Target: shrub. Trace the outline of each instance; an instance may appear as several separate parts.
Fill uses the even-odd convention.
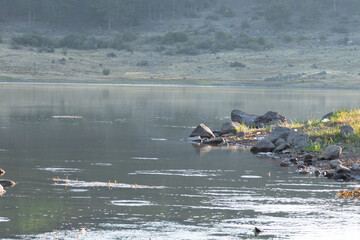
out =
[[[66,36],[59,41],[59,46],[61,47],[65,47],[75,49],[84,49],[84,44],[87,38],[87,36],[83,34],[77,33],[73,33]]]
[[[124,32],[122,36],[123,41],[127,42],[131,42],[137,39],[137,34],[136,34],[133,32],[128,30]]]
[[[38,50],[39,53],[44,53],[42,52],[47,53],[53,53],[55,52],[55,48],[54,47],[50,47],[42,46],[43,47],[39,47]]]
[[[220,19],[220,17],[219,16],[214,14],[209,14],[211,15],[207,15],[206,18],[208,20],[215,21],[219,21]]]
[[[117,55],[113,52],[109,52],[111,53],[107,53],[106,56],[109,58],[115,58],[116,56]]]
[[[289,43],[293,41],[293,40],[292,36],[288,35],[285,35],[285,37],[284,35],[282,39],[284,43]]]
[[[178,48],[176,52],[176,54],[193,55],[197,55],[199,53],[195,46],[193,45],[195,44],[191,44],[183,46],[178,46]]]
[[[303,35],[299,35],[296,37],[296,41],[299,42],[301,42],[309,39],[305,36]]]
[[[63,48],[61,53],[65,56],[67,55],[67,50],[68,52],[67,48]]]
[[[230,67],[237,68],[245,68],[246,66],[246,65],[237,61],[233,62],[231,62],[230,65]]]
[[[347,28],[345,26],[341,25],[336,25],[338,26],[333,26],[331,29],[332,32],[334,33],[343,34],[347,34],[349,32]]]
[[[243,20],[241,23],[241,28],[244,29],[249,29],[250,28],[250,24],[247,20]]]
[[[103,75],[107,76],[110,75],[110,69],[106,68],[104,68],[102,72],[103,74]]]
[[[266,7],[264,14],[265,19],[269,22],[273,24],[274,24],[274,26],[279,28],[285,25],[290,23],[290,18],[292,13],[290,9],[286,3],[279,2],[275,1],[274,1]]]
[[[56,44],[55,41],[47,37],[45,37],[37,33],[28,33],[20,36],[13,37],[11,40],[11,44],[14,45],[21,45],[35,47],[55,47]]]
[[[321,43],[325,43],[327,39],[327,37],[326,36],[322,34],[322,35],[319,36],[319,39]]]
[[[232,9],[227,7],[223,5],[221,5],[216,11],[217,14],[220,14],[225,17],[234,17],[235,15],[235,14],[232,10]]]
[[[138,65],[136,66],[149,66],[149,62],[146,60],[142,60],[136,64]]]
[[[347,36],[345,36],[345,37],[338,40],[337,43],[341,45],[347,45],[350,40],[351,39]]]
[[[182,32],[169,32],[163,37],[161,42],[164,44],[172,44],[181,42],[185,42],[188,41],[188,37],[186,33]]]

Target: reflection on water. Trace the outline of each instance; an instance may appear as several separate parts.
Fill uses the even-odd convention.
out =
[[[238,147],[219,148],[182,142],[180,139],[189,135],[191,128],[202,122],[217,131],[224,121],[228,121],[231,110],[236,109],[255,114],[262,114],[269,110],[278,111],[292,119],[305,119],[310,116],[319,117],[335,109],[357,106],[360,101],[360,93],[348,91],[249,89],[172,87],[71,86],[24,85],[5,85],[0,88],[0,149],[0,166],[6,170],[6,177],[20,183],[0,198],[0,239],[57,239],[254,239],[254,226],[265,229],[256,239],[337,239],[347,237],[352,240],[353,234],[360,231],[360,207],[358,202],[351,199],[341,199],[335,194],[341,189],[354,190],[355,183],[337,183],[313,176],[301,176],[294,174],[295,169],[281,168],[276,160],[256,157]]]

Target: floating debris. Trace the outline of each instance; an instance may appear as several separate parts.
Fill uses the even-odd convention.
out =
[[[338,196],[344,199],[347,198],[355,198],[360,199],[360,190],[356,188],[352,191],[341,190],[341,191],[337,193],[337,197]]]

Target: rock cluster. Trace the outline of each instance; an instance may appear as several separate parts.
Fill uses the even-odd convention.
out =
[[[237,122],[243,124],[244,124],[248,127],[254,127],[259,128],[272,125],[278,125],[286,122],[286,117],[276,112],[269,111],[263,115],[259,116],[248,114],[239,110],[233,110],[231,113],[231,119],[233,122]]]

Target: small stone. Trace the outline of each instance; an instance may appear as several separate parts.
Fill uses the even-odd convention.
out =
[[[297,165],[297,169],[305,169],[306,167],[306,166],[302,164],[298,164],[300,165]]]
[[[339,160],[338,159],[330,161],[330,167],[334,169],[338,167],[337,166],[341,165],[343,163]]]
[[[283,162],[280,162],[280,167],[289,167],[289,163],[285,161],[281,161]]]
[[[316,169],[314,172],[315,176],[320,176],[321,174],[320,170]]]
[[[331,160],[336,159],[340,157],[342,152],[342,148],[340,146],[332,145],[330,146],[328,146],[323,153],[323,157],[324,155],[325,159],[327,159]]]
[[[300,175],[305,175],[310,174],[310,171],[306,169],[301,169],[299,172]]]
[[[293,164],[298,164],[298,159],[294,157],[290,158],[289,161]]]
[[[360,165],[356,163],[353,163],[352,166],[352,170],[355,171],[360,171]]]
[[[324,174],[324,176],[328,178],[329,179],[333,178],[335,174],[333,172],[325,171]]]
[[[217,138],[213,138],[208,140],[203,141],[204,144],[217,145],[218,145],[224,142],[224,139],[221,137],[215,137]]]

